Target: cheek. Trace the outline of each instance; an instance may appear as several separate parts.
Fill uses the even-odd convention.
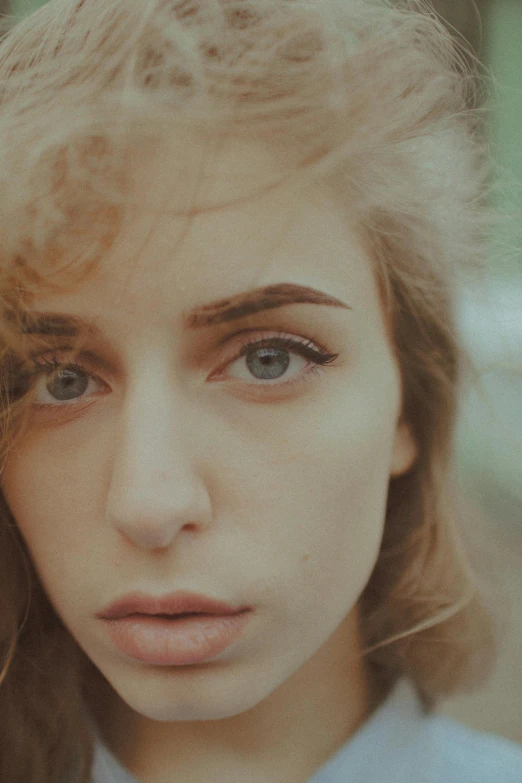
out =
[[[287,448],[279,447],[276,459],[257,454],[258,464],[264,464],[263,482],[250,483],[250,498],[256,498],[263,513],[259,523],[263,532],[254,532],[258,557],[265,564],[265,577],[272,585],[284,580],[290,614],[303,620],[311,614],[325,618],[325,623],[338,619],[356,603],[369,577],[378,554],[382,537],[394,436],[395,407],[394,398],[380,409],[363,397],[358,401],[353,396],[341,405],[333,405],[308,423],[304,434],[292,429]]]
[[[53,603],[64,593],[72,595],[81,578],[82,569],[91,565],[96,552],[95,520],[92,512],[94,481],[92,471],[81,471],[79,477],[78,466],[65,460],[57,460],[47,442],[44,450],[37,445],[21,450],[9,458],[3,475],[2,488],[6,500],[28,549],[37,572]]]

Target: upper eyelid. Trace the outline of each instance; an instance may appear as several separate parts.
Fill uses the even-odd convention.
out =
[[[328,353],[328,348],[312,335],[296,333],[288,330],[274,329],[257,328],[253,329],[244,329],[234,335],[230,342],[235,343],[234,337],[238,339],[243,347],[266,341],[289,340],[295,342],[297,352],[299,344],[300,345],[316,348],[317,353]],[[239,340],[244,335],[251,335],[251,339]],[[241,349],[236,346],[238,353]],[[234,352],[233,347],[230,352]]]
[[[100,375],[114,379],[117,373],[111,361],[102,356],[100,352],[82,348],[69,344],[61,345],[58,343],[52,346],[47,343],[39,348],[33,348],[32,350],[25,352],[24,360],[19,361],[19,366],[24,365],[28,362],[36,363],[35,359],[41,359],[45,362],[46,357],[60,356],[62,354],[70,354],[71,359],[66,361],[58,361],[57,364],[81,364],[88,368],[90,373],[97,376]]]
[[[76,353],[73,347],[63,348],[56,348],[41,352],[32,352],[29,357],[35,366],[43,366],[56,364],[56,366],[61,367],[70,365],[72,366],[77,365],[86,369],[92,376],[97,377],[102,375],[96,355],[91,352],[85,352],[81,351]],[[59,354],[70,354],[70,358],[61,358]],[[45,358],[50,355],[51,361]],[[102,364],[106,363],[102,359]],[[37,359],[41,359],[38,363]]]

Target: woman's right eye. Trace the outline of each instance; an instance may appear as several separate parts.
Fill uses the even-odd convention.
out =
[[[61,362],[54,354],[51,360],[36,356],[32,360],[33,366],[21,372],[22,381],[27,391],[32,390],[32,404],[37,407],[69,405],[84,401],[88,397],[105,391],[109,388],[106,383],[89,369],[76,362]]]
[[[97,385],[103,383],[77,365],[66,365],[52,372],[50,379],[43,373],[38,377],[34,386],[34,399],[37,405],[46,405],[72,403],[98,391]]]

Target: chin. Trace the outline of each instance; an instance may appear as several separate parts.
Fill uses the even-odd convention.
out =
[[[200,667],[198,672],[195,667],[178,667],[175,671],[170,667],[142,668],[141,676],[133,666],[131,671],[123,676],[121,672],[115,678],[105,674],[113,690],[122,702],[134,712],[151,720],[166,722],[183,721],[199,721],[216,720],[233,717],[255,707],[269,695],[270,691],[265,677],[250,675],[247,682],[236,671],[235,675],[230,668],[227,674],[222,666],[208,667]]]

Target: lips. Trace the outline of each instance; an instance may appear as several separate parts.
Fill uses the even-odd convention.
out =
[[[113,619],[102,619],[104,630],[115,649],[129,659],[144,665],[175,667],[196,665],[210,662],[219,654],[232,647],[235,642],[240,639],[248,624],[251,615],[251,611],[241,611],[231,615],[223,615],[195,614],[180,620],[181,615],[170,616],[166,619],[158,615],[135,614]]]
[[[161,615],[165,617],[172,617],[184,615],[214,615],[225,616],[237,614],[251,608],[243,605],[233,605],[198,594],[178,591],[162,597],[153,597],[140,592],[128,594],[115,601],[96,615],[102,619],[117,619],[133,615]]]

